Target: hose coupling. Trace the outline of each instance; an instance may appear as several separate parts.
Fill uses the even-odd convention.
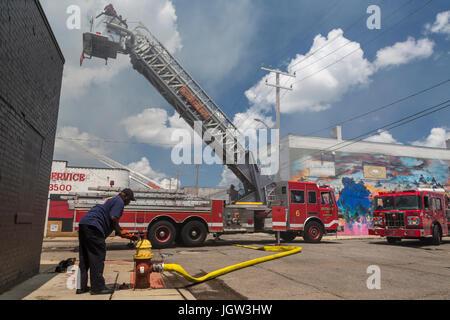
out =
[[[162,273],[164,270],[164,263],[159,263],[157,264],[153,264],[153,272],[157,272]]]

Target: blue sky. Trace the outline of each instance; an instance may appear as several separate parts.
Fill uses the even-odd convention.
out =
[[[257,117],[271,125],[275,122],[273,90],[263,85],[268,73],[260,69],[262,64],[298,74],[296,79],[282,78],[282,84],[293,85],[294,91],[282,93],[281,136],[288,134],[304,135],[421,90],[450,77],[450,1],[434,0],[424,7],[426,0],[378,1],[342,0],[319,1],[219,0],[152,0],[144,1],[120,0],[113,2],[117,11],[130,21],[140,20],[160,39],[232,120],[240,126],[259,127],[251,119]],[[143,77],[132,69],[127,57],[111,60],[106,67],[103,61],[85,60],[83,67],[79,67],[82,33],[89,30],[88,17],[99,12],[110,1],[66,0],[40,0],[66,59],[58,125],[58,135],[73,138],[87,146],[160,181],[176,176],[176,169],[182,169],[181,186],[194,185],[194,165],[174,165],[170,160],[171,148],[163,147],[173,130],[184,126],[171,107]],[[368,139],[374,141],[413,144],[441,147],[444,140],[449,138],[450,112],[447,109]],[[370,116],[343,125],[343,138],[348,139],[448,99],[449,83],[443,86]],[[71,165],[102,165],[98,162],[59,140],[55,149],[55,159],[68,160]],[[199,185],[211,187],[229,180],[223,180],[223,167],[219,165],[201,165]],[[67,7],[77,4],[81,11],[81,28],[72,30],[66,28]],[[370,15],[366,11],[371,4],[381,8],[381,30],[369,30],[365,22]],[[352,51],[356,51],[322,72],[316,72]],[[314,135],[329,137],[329,130],[324,130]],[[318,73],[303,81],[299,80],[314,73]],[[415,15],[407,16],[422,7]]]

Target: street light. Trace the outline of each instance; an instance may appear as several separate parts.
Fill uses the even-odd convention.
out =
[[[270,127],[262,120],[258,118],[256,118],[253,120],[261,123],[268,129],[270,129]]]
[[[277,182],[280,181],[281,178],[280,177],[281,156],[280,151],[280,140],[278,140],[278,170],[275,178]],[[258,118],[254,118],[254,122],[255,121],[262,123],[267,129],[271,129],[264,121]],[[280,132],[279,129],[280,128],[276,128],[278,129],[278,133]]]

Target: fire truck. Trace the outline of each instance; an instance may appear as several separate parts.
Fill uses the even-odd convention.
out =
[[[450,220],[450,205],[449,196],[445,189],[419,188],[416,190],[410,190],[391,192],[380,192],[374,197],[373,218],[373,228],[368,230],[370,235],[378,235],[387,238],[387,241],[392,244],[401,241],[402,238],[414,238],[430,244],[437,245],[441,244],[442,236],[449,236]]]
[[[220,154],[224,164],[231,170],[242,183],[243,191],[238,200],[228,204],[221,200],[214,200],[204,203],[199,199],[190,199],[168,190],[157,190],[136,195],[142,197],[144,205],[128,205],[120,222],[127,231],[139,232],[139,228],[145,228],[152,245],[157,248],[169,247],[177,238],[187,245],[197,245],[202,244],[208,231],[219,235],[226,232],[274,232],[278,239],[291,240],[300,235],[310,242],[319,242],[325,233],[335,233],[338,228],[338,211],[333,191],[329,186],[321,186],[308,182],[279,181],[275,182],[267,175],[263,175],[260,167],[254,159],[252,152],[240,144],[240,131],[213,100],[154,35],[141,23],[131,30],[123,19],[110,6],[100,15],[102,31],[92,31],[93,21],[91,19],[91,31],[83,34],[83,50],[79,64],[86,58],[116,59],[118,53],[128,55],[134,69],[144,76],[186,122],[216,154]],[[85,199],[78,195],[71,205],[76,212],[75,225],[93,203],[89,198]],[[213,130],[223,139],[206,139],[208,130]],[[104,191],[102,196],[113,195]]]

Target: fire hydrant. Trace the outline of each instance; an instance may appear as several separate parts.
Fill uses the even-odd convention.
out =
[[[135,278],[134,289],[145,289],[150,287],[150,275],[152,271],[152,264],[151,260],[153,256],[151,249],[151,245],[150,241],[146,239],[142,239],[137,243],[136,247],[137,251],[134,256],[135,268]]]

